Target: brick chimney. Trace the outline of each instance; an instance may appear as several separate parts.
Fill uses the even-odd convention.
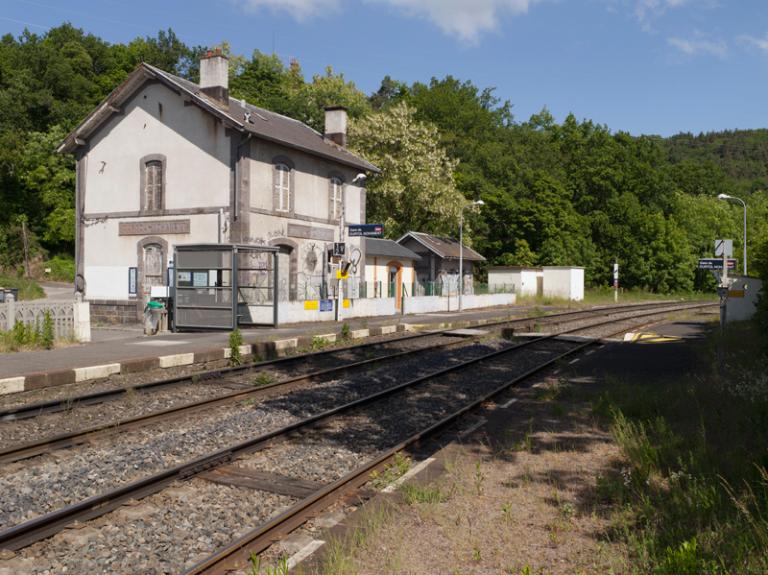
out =
[[[331,106],[325,108],[325,132],[324,137],[340,146],[345,147],[347,143],[347,122],[348,118],[347,109],[342,106]]]
[[[229,105],[228,86],[228,58],[222,53],[220,47],[212,51],[210,49],[200,61],[200,85],[201,91],[210,97],[225,105]]]

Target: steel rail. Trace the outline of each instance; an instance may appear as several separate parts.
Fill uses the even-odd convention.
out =
[[[465,339],[458,339],[420,348],[405,350],[387,355],[371,358],[295,376],[291,376],[272,383],[253,388],[243,389],[207,399],[189,403],[115,422],[98,425],[85,429],[66,433],[10,447],[0,450],[0,463],[9,463],[33,457],[56,450],[70,448],[112,434],[126,432],[159,422],[247,399],[271,397],[277,389],[284,392],[315,379],[331,375],[339,375],[406,356],[424,353],[446,347],[457,346],[468,341]]]
[[[466,368],[481,362],[522,349],[537,343],[571,333],[631,319],[716,305],[710,303],[680,307],[670,310],[656,310],[628,318],[613,319],[535,338],[439,370],[352,401],[250,439],[244,442],[218,450],[214,452],[125,485],[104,494],[93,496],[79,502],[11,527],[0,532],[0,549],[16,551],[54,534],[76,521],[87,521],[115,509],[128,500],[142,498],[157,492],[176,480],[186,479],[230,461],[242,455],[262,449],[279,437],[288,437],[299,430],[336,415],[371,403],[422,383]]]
[[[158,422],[246,399],[260,397],[270,397],[277,388],[286,391],[314,379],[334,374],[341,374],[386,361],[463,343],[467,340],[458,340],[415,349],[403,351],[298,375],[289,377],[254,389],[244,389],[214,397],[181,405],[118,421],[94,426],[0,449],[0,463],[9,463],[33,457],[56,450],[70,448],[110,434],[127,432]],[[398,338],[382,342],[376,342],[344,349],[361,349],[374,345],[389,344],[424,337],[445,335],[454,329],[448,329],[439,331]],[[630,312],[636,309],[617,311],[612,306],[605,310],[589,310],[592,316],[608,311],[610,315]],[[500,321],[482,326],[510,325],[509,321]],[[231,373],[233,369],[209,371],[209,374]],[[654,309],[666,308],[677,304],[653,304]],[[300,356],[277,360],[295,359]],[[525,318],[526,323],[534,318]],[[513,320],[515,324],[522,320]],[[181,378],[175,378],[171,381],[176,381]]]
[[[563,359],[599,342],[599,340],[592,340],[580,344],[573,348],[543,362],[473,401],[435,423],[393,446],[339,479],[298,502],[288,509],[219,550],[183,573],[183,575],[221,575],[241,568],[246,564],[253,553],[261,553],[277,541],[305,523],[310,518],[335,502],[347,496],[347,494],[369,482],[371,473],[384,467],[396,454],[414,446],[453,424],[462,417],[495,397]]]
[[[65,411],[74,407],[91,406],[110,401],[118,400],[129,392],[143,392],[201,381],[214,380],[230,374],[246,371],[259,371],[266,368],[292,362],[300,362],[310,359],[396,343],[436,335],[442,335],[457,328],[447,328],[442,330],[413,334],[380,341],[370,342],[287,356],[244,365],[209,370],[190,375],[176,376],[133,386],[128,386],[84,394],[61,399],[33,403],[0,410],[0,422],[21,420],[36,417],[40,415]],[[673,304],[677,302],[654,302],[649,304],[628,304],[620,306],[601,306],[583,310],[578,310],[535,317],[510,318],[503,320],[478,324],[478,327],[490,327],[501,325],[534,321],[548,323],[553,320],[571,317],[575,315],[595,314],[601,312],[622,313],[651,306],[658,307]]]

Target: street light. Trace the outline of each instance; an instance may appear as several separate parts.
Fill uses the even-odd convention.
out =
[[[459,239],[460,247],[459,270],[458,311],[463,311],[463,305],[462,298],[464,289],[463,274],[463,218],[464,210],[470,207],[479,206],[483,206],[484,204],[483,200],[476,200],[463,206],[460,213],[460,230]]]
[[[721,193],[717,197],[722,200],[734,200],[740,202],[743,207],[743,272],[744,276],[747,276],[747,207],[745,202],[741,199],[736,197]]]

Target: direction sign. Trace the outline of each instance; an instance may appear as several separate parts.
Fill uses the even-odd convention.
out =
[[[715,248],[714,252],[714,256],[721,257],[724,255],[729,258],[733,256],[733,239],[716,239],[714,243]]]
[[[719,258],[704,258],[699,260],[698,269],[711,270],[723,270],[723,259]],[[736,270],[736,259],[728,259],[728,270]]]
[[[351,237],[368,237],[379,238],[383,237],[383,224],[348,224],[348,235]]]

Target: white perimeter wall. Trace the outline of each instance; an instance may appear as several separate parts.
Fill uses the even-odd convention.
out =
[[[400,315],[395,308],[395,298],[372,298],[351,300],[349,307],[342,310],[342,319],[362,317],[382,317]],[[292,323],[335,321],[335,311],[306,310],[304,302],[296,301],[294,302],[279,302],[278,319],[280,325]],[[455,311],[459,305],[457,297],[424,296],[404,298],[404,315],[445,311]],[[487,294],[485,295],[468,295],[463,298],[464,309],[471,309],[510,305],[514,304],[516,300],[515,294]],[[272,321],[271,308],[250,306],[251,319],[268,324]]]

